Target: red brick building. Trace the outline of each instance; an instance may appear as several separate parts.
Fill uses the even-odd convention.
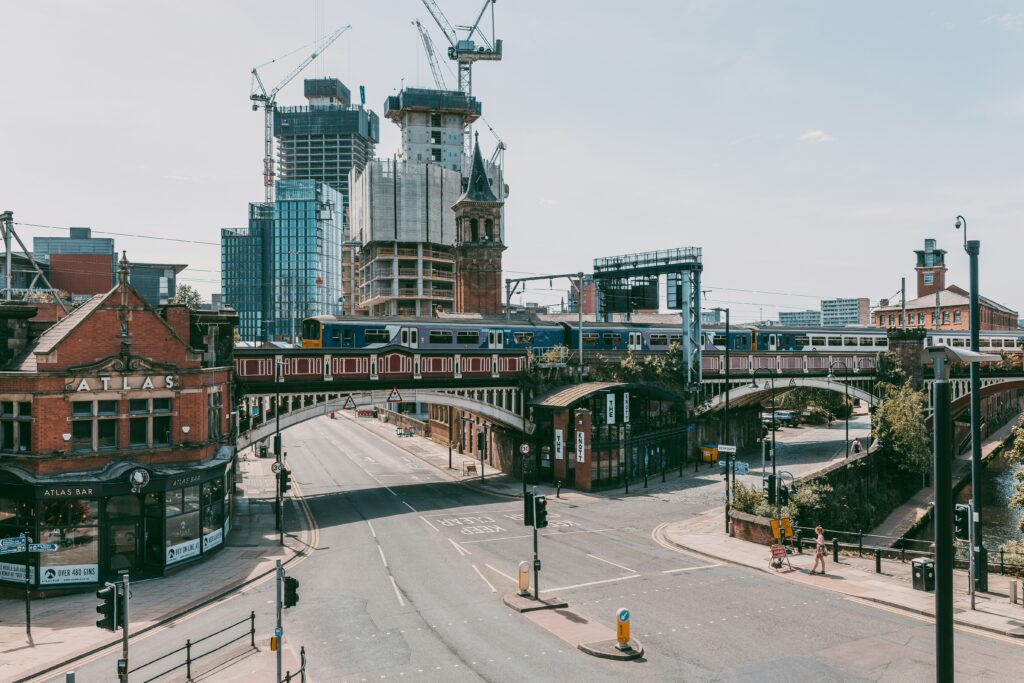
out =
[[[0,306],[0,321],[8,350],[0,377],[0,538],[27,532],[37,542],[58,544],[58,551],[29,554],[31,585],[40,590],[89,587],[126,571],[135,575],[158,575],[213,551],[222,544],[230,528],[235,451],[231,438],[231,342],[235,316],[191,312],[182,305],[151,309],[127,281],[127,262],[122,260],[118,285],[104,294],[96,295],[33,339],[29,324],[35,308],[28,305]],[[24,555],[0,556],[0,583],[24,580]]]
[[[501,228],[501,211],[503,203],[494,193],[486,174],[478,142],[474,148],[474,155],[468,184],[465,191],[453,205],[457,229],[455,271],[455,311],[488,314],[497,314],[503,312],[502,293],[502,254],[505,249]]]

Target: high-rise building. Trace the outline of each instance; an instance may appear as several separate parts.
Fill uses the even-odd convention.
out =
[[[114,285],[117,259],[113,239],[92,237],[90,227],[71,227],[68,237],[34,237],[33,242],[33,256],[38,261],[47,261],[50,265],[50,281],[55,289],[66,291],[73,295],[93,295],[108,292]]]
[[[818,327],[822,325],[822,312],[818,310],[810,309],[802,311],[784,311],[779,313],[779,323],[786,326],[803,327]]]
[[[339,314],[341,292],[342,194],[325,183],[312,180],[282,180],[277,182],[274,204],[250,203],[248,228],[221,230],[222,263],[222,292],[224,304],[234,307],[240,318],[239,333],[243,341],[279,340],[293,342],[299,338],[302,318],[318,315]]]
[[[397,95],[387,97],[384,116],[400,127],[402,134],[400,160],[419,163],[428,162],[438,164],[447,169],[462,173],[465,157],[466,144],[465,131],[482,113],[481,104],[473,97],[460,92],[412,88],[405,88]]]
[[[181,264],[167,264],[130,262],[128,276],[131,284],[137,292],[151,307],[155,308],[169,303],[176,293],[176,275],[188,266]]]
[[[871,324],[870,305],[869,298],[845,298],[827,299],[821,301],[821,325],[828,327],[855,326],[867,326]]]
[[[379,120],[376,114],[360,105],[351,105],[349,89],[337,77],[304,80],[304,93],[309,105],[276,107],[273,122],[277,153],[278,175],[281,180],[309,179],[326,183],[341,194],[343,202],[339,208],[344,213],[348,206],[350,171],[360,172],[373,156],[376,144],[379,140]]]

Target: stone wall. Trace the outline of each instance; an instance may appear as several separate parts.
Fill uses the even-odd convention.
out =
[[[741,540],[768,545],[774,542],[769,519],[735,510],[731,510],[730,515],[732,521],[731,528],[731,535]]]

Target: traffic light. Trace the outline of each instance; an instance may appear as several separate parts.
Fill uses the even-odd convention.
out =
[[[282,468],[279,474],[279,488],[282,496],[288,492],[291,488],[290,479],[290,469]]]
[[[118,589],[116,585],[108,583],[103,588],[96,590],[96,597],[102,601],[96,608],[96,612],[104,616],[95,622],[97,627],[114,632],[121,625],[119,611]]]
[[[955,507],[954,521],[955,531],[955,536],[957,539],[968,540],[970,535],[970,508],[968,505],[958,504]]]
[[[524,495],[524,526],[533,526],[534,520],[533,492],[526,492]]]
[[[294,607],[299,600],[298,590],[299,582],[296,578],[287,575],[284,579],[284,602],[283,604],[285,608]]]
[[[776,501],[776,479],[775,475],[768,475],[767,480],[767,486],[768,488],[767,493],[768,503],[771,505],[775,505]]]
[[[788,488],[782,485],[779,489],[778,493],[779,505],[788,505],[790,492]]]
[[[535,496],[534,499],[535,506],[534,523],[536,528],[543,528],[548,526],[547,513],[546,507],[547,503],[545,496]]]

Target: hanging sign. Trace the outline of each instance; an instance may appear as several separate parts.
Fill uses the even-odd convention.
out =
[[[579,430],[576,434],[576,459],[577,463],[585,463],[585,433]]]
[[[627,425],[630,421],[630,397],[628,392],[623,394],[623,422]]]
[[[616,416],[615,404],[616,400],[614,394],[610,393],[606,395],[606,421],[608,425],[614,425]]]

